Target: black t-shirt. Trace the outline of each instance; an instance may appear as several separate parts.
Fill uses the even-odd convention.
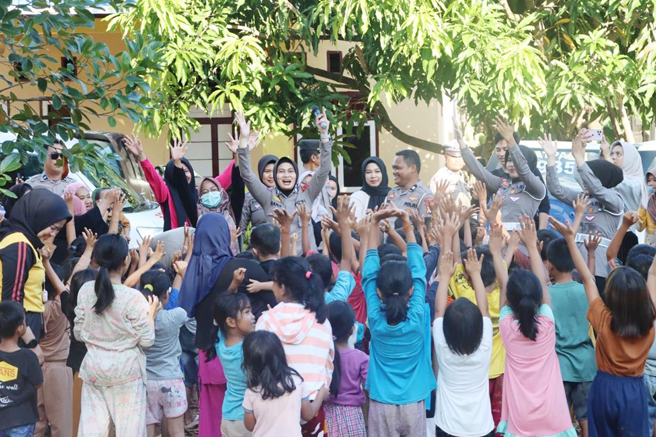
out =
[[[37,389],[34,387],[43,383],[42,371],[35,353],[28,349],[22,349],[11,353],[0,351],[0,429],[6,429],[35,423],[39,421],[39,416],[37,408]]]

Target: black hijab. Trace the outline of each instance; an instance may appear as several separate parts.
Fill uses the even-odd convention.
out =
[[[621,168],[611,162],[601,159],[597,159],[586,162],[594,174],[605,188],[610,189],[615,187],[623,182],[623,172]]]
[[[329,175],[329,180],[335,182],[337,189],[337,191],[335,197],[331,200],[331,204],[333,208],[337,209],[337,200],[339,197],[341,193],[339,183],[336,177],[332,175]]]
[[[35,249],[39,249],[44,246],[37,234],[57,222],[63,220],[69,221],[72,217],[63,198],[46,189],[35,189],[21,197],[15,204],[12,210],[11,217],[8,221],[7,225],[0,229],[0,240],[13,233],[19,232],[25,235]]]
[[[362,181],[363,183],[362,190],[370,196],[368,205],[368,209],[373,210],[383,204],[390,190],[388,186],[388,176],[385,164],[379,157],[369,157],[363,161],[361,168]],[[367,183],[365,175],[367,165],[373,162],[380,168],[382,175],[382,181],[378,187],[372,187]]]
[[[177,217],[178,226],[182,228],[188,219],[192,227],[196,227],[198,219],[198,213],[197,209],[198,199],[198,193],[195,186],[194,173],[193,168],[187,159],[183,157],[182,164],[186,165],[192,176],[191,181],[187,182],[183,169],[176,168],[173,160],[169,161],[166,166],[164,177],[165,182],[168,188],[173,201]]]
[[[535,152],[531,148],[522,145],[518,145],[519,148],[527,162],[529,168],[533,174],[539,177],[543,183],[542,176],[537,166],[538,162],[538,158]],[[511,158],[510,151],[507,149],[505,158],[507,163]]]
[[[278,157],[274,155],[265,155],[259,160],[258,165],[258,174],[261,181],[262,181],[264,171],[267,165],[272,163],[276,164],[278,161]],[[274,181],[275,179],[275,174],[274,176]]]
[[[5,218],[9,218],[11,212],[13,207],[19,199],[23,197],[28,192],[32,191],[32,187],[26,183],[20,183],[22,184],[17,184],[10,188],[10,191],[16,195],[16,198],[13,198],[6,195],[2,195],[1,201],[3,206],[5,209]]]
[[[277,188],[280,192],[286,196],[289,196],[296,188],[296,184],[298,181],[298,167],[294,161],[287,157],[281,157],[276,163],[274,169],[274,180]],[[296,174],[296,180],[294,184],[294,188],[290,190],[283,190],[278,183],[278,179],[277,175],[279,166],[284,163],[288,163],[292,165]]]

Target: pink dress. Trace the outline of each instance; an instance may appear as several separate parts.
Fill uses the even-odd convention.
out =
[[[501,309],[499,327],[507,355],[505,369],[501,420],[497,432],[510,436],[576,436],[570,416],[555,347],[556,340],[554,316],[550,307],[543,304],[538,311],[538,332],[536,341],[532,341],[521,333],[513,312],[507,304]]]

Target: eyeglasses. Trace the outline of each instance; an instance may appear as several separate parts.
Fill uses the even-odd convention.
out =
[[[57,160],[64,157],[65,156],[61,153],[57,152],[53,152],[49,155],[52,160]]]

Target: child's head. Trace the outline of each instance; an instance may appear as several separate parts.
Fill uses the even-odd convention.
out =
[[[413,230],[414,233],[416,244],[422,245],[423,241],[422,237],[416,229]],[[405,233],[402,229],[398,228],[400,229],[396,229],[396,231],[401,238],[407,243],[407,237]],[[401,226],[402,225],[402,221],[401,220],[397,220],[397,226]]]
[[[128,245],[125,239],[116,234],[106,234],[99,238],[94,248],[92,256],[98,266],[98,275],[95,284],[95,292],[97,297],[97,301],[94,307],[95,314],[101,314],[103,310],[111,305],[115,297],[113,287],[110,278],[110,273],[120,273],[121,277],[124,271],[129,267],[130,261]]]
[[[275,297],[278,302],[290,302],[304,304],[305,308],[314,313],[318,322],[323,323],[326,319],[326,313],[323,284],[321,277],[317,274],[312,272],[311,268],[307,261],[299,257],[287,257],[276,261],[270,272],[273,283],[273,292]]]
[[[481,268],[481,276],[484,286],[487,287],[494,285],[496,280],[496,274],[494,269],[493,258],[490,250],[488,246],[484,245],[479,245],[474,247],[480,260],[481,255],[485,255],[484,256]],[[464,261],[467,257],[467,251],[461,251],[461,259]],[[468,281],[470,276],[466,275]]]
[[[342,239],[340,234],[335,232],[331,232],[329,238],[329,242],[330,252],[336,262],[340,264],[342,257]]]
[[[334,342],[346,343],[352,334],[355,327],[355,313],[352,307],[348,303],[340,301],[336,301],[327,305],[328,321],[329,319],[332,329]],[[335,346],[335,356],[333,361],[334,367],[330,388],[331,394],[338,395],[341,377],[341,362],[339,349]]]
[[[516,269],[509,278],[507,286],[507,299],[516,319],[519,323],[521,333],[526,337],[534,341],[536,340],[538,329],[537,315],[543,298],[542,287],[537,277],[530,271],[523,269]]]
[[[86,249],[86,242],[83,237],[78,237],[70,244],[68,252],[68,257],[81,257]]]
[[[75,316],[74,309],[77,299],[79,291],[84,284],[91,281],[93,281],[97,278],[98,271],[94,269],[86,269],[77,272],[72,276],[70,284],[70,294],[69,301],[74,304],[68,306],[69,310],[66,315],[71,322],[71,324],[74,320]]]
[[[414,290],[411,273],[409,268],[407,262],[395,261],[387,261],[384,268],[380,269],[376,280],[377,292],[384,305],[383,309],[385,312],[388,325],[396,325],[402,322],[406,319],[408,310],[408,301]]]
[[[548,255],[547,254],[547,249],[551,242],[555,240],[560,238],[559,234],[554,231],[550,229],[541,229],[537,231],[537,235],[538,241],[542,242],[541,257],[543,262],[547,260]]]
[[[648,244],[639,244],[634,246],[628,251],[627,256],[627,260],[633,256],[642,255],[647,255],[653,258],[656,254],[656,248]]]
[[[223,335],[226,336],[231,333],[235,333],[243,337],[254,331],[255,325],[255,318],[251,310],[251,303],[247,296],[241,293],[224,292],[220,294],[214,301],[212,310],[215,325],[219,328]]]
[[[384,243],[379,246],[377,250],[378,250],[378,254],[381,259],[390,254],[402,255],[402,252],[396,245],[388,243]]]
[[[146,297],[153,295],[157,297],[161,303],[162,307],[166,306],[171,288],[171,281],[169,275],[165,272],[158,269],[151,269],[143,274],[140,279],[140,288],[142,293]]]
[[[256,331],[247,335],[243,343],[243,359],[242,368],[245,374],[248,388],[260,394],[264,400],[277,398],[287,393],[293,392],[296,388],[293,378],[294,375],[301,376],[287,364],[286,356],[281,342],[275,334],[267,331]]]
[[[0,301],[0,338],[5,339],[17,339],[24,335],[26,328],[24,308],[18,302],[12,301]]]
[[[612,314],[611,329],[614,333],[626,338],[634,338],[641,337],[647,334],[653,325],[655,316],[645,279],[641,274],[629,267],[618,267],[611,272],[606,281],[605,302]]]
[[[383,256],[385,257],[380,258],[380,264],[381,266],[385,263],[389,261],[394,261],[407,262],[407,258],[402,255],[399,255],[391,253],[390,254]]]
[[[332,266],[332,264],[329,258],[323,255],[317,254],[313,254],[306,258],[307,261],[310,266],[313,273],[319,275],[322,281],[323,285],[323,290],[328,290],[331,286],[334,280]]]
[[[262,224],[252,229],[251,234],[250,241],[253,253],[256,259],[261,259],[277,255],[280,251],[281,247],[281,232],[279,228],[271,224]]]
[[[654,257],[649,255],[643,254],[638,254],[632,256],[627,259],[626,266],[631,268],[635,270],[642,275],[644,279],[647,280],[649,270],[653,261]]]
[[[48,300],[54,300],[57,295],[57,290],[52,282],[49,277],[46,277],[45,288],[47,292],[48,296]],[[63,268],[56,264],[51,263],[51,267],[59,279],[63,282],[64,280],[64,272]]]
[[[564,238],[559,238],[550,242],[547,249],[547,257],[549,273],[553,278],[558,273],[571,273],[575,267],[567,242]]]
[[[444,314],[443,329],[446,342],[450,350],[454,353],[460,355],[470,355],[477,350],[482,340],[483,330],[483,321],[480,309],[473,303],[465,298],[459,298],[448,306]]]

